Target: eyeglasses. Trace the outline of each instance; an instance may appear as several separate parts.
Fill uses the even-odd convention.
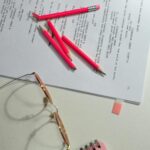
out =
[[[67,150],[70,150],[70,145],[69,141],[65,128],[58,112],[58,108],[57,111],[52,113],[51,117],[55,119],[58,126],[59,130],[61,134],[65,144],[66,144],[67,148]],[[52,104],[53,104],[53,102],[50,94],[47,88],[46,87],[46,86],[38,74],[34,72],[33,75],[34,73],[35,77],[37,80],[40,86],[46,97],[45,100],[45,104],[46,106],[48,102]]]
[[[51,95],[48,90],[48,89],[45,84],[42,80],[40,76],[35,72],[34,72],[30,74],[26,74],[15,79],[14,79],[3,86],[1,88],[7,85],[8,84],[9,84],[15,80],[23,79],[23,77],[33,75],[35,78],[37,82],[38,83],[34,83],[37,84],[39,86],[43,93],[44,98],[43,99],[43,109],[41,110],[43,110],[49,105],[50,105],[52,109],[53,107],[53,111],[51,111],[51,113],[50,118],[56,121],[54,122],[56,123],[63,140],[63,142],[66,148],[66,150],[70,150],[70,144],[68,136],[62,120],[59,114],[58,109],[54,103],[53,102]],[[28,119],[32,118],[33,116],[37,116],[40,112],[43,112],[41,111],[37,113],[36,113],[31,117],[31,116],[29,117],[28,115]],[[26,118],[27,120],[27,115],[26,117],[22,117],[21,119]]]

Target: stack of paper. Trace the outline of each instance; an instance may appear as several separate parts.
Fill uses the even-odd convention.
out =
[[[47,1],[39,0],[34,1],[32,0],[24,1],[26,0],[14,0],[12,1],[0,1],[0,75],[11,77],[17,77],[17,76],[35,71],[39,73],[49,86],[51,85],[88,93],[126,100],[137,103],[141,102],[143,94],[143,88],[146,64],[147,63],[150,37],[150,21],[148,17],[150,13],[150,0],[106,0],[102,1],[96,0],[90,1],[80,0],[80,4],[75,0],[71,0],[67,1],[63,0],[51,0]],[[93,71],[89,66],[82,62],[78,56],[72,53],[73,60],[77,67],[76,71],[69,70],[50,45],[44,41],[37,29],[38,24],[44,25],[46,21],[36,22],[32,17],[32,12],[35,12],[39,14],[43,14],[94,5],[97,4],[101,4],[101,10],[80,15],[66,17],[52,20],[60,34],[64,34],[72,40],[98,63],[100,64],[103,70],[108,76],[102,77]]]

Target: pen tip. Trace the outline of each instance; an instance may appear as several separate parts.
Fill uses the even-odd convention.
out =
[[[77,70],[76,66],[75,68],[74,66],[73,71]]]
[[[101,70],[100,69],[96,71],[100,73],[100,75],[104,76],[103,77],[107,74],[105,73]]]

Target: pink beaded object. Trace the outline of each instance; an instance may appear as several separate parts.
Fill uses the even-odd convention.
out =
[[[83,147],[81,147],[80,150],[107,150],[107,149],[104,143],[100,141],[96,140],[95,141],[94,143],[90,143],[89,145],[85,145],[84,149]]]

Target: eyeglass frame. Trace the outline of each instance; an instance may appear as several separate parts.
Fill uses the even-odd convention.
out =
[[[63,123],[62,118],[61,120],[60,116],[58,112],[58,108],[56,112],[52,112],[54,113],[50,116],[53,118],[55,118],[57,126],[58,126],[59,130],[64,141],[64,145],[65,143],[67,147],[67,150],[70,150],[70,144],[68,136],[66,132],[66,130]],[[47,101],[43,102],[45,103],[46,106],[48,102],[52,104],[53,104],[52,98],[45,84],[38,74],[39,73],[34,72],[31,74],[33,74],[38,82],[40,87],[44,93],[46,97]]]
[[[54,106],[56,111],[55,111],[49,116],[53,119],[55,119],[57,125],[63,140],[65,145],[66,145],[66,150],[70,150],[70,144],[68,136],[62,120],[58,112],[58,108],[54,104],[52,100],[51,94],[49,92],[45,84],[41,78],[38,73],[34,72],[27,74],[21,76],[17,78],[15,78],[9,82],[4,85],[0,87],[0,89],[8,85],[14,81],[19,79],[28,75],[34,75],[34,76],[38,83],[45,96],[43,100],[44,104],[44,109],[48,104],[49,103]]]

